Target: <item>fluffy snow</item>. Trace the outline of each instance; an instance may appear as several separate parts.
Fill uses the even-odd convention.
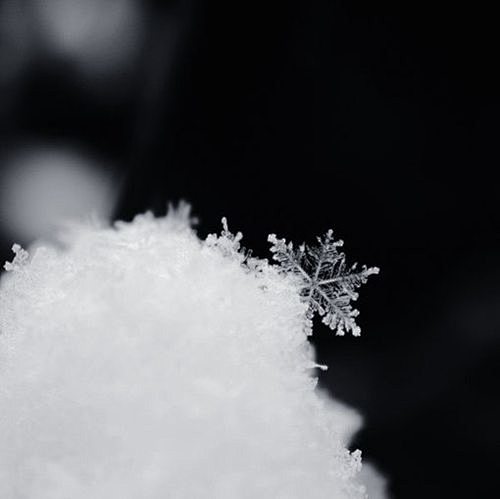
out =
[[[39,246],[26,253],[16,246],[17,255],[0,282],[0,498],[5,499],[125,499],[270,498],[353,499],[367,496],[357,477],[361,464],[360,452],[346,450],[351,434],[359,428],[360,416],[316,389],[314,352],[304,327],[306,308],[294,280],[263,260],[246,260],[238,249],[240,239],[225,231],[202,242],[189,226],[186,210],[160,218],[142,214],[131,223],[118,223],[112,227],[76,227],[64,233],[64,247]]]

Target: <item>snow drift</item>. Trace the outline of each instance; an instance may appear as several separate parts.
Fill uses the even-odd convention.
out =
[[[0,288],[0,496],[4,499],[81,499],[312,498],[346,499],[366,497],[365,490],[356,477],[361,465],[360,451],[348,452],[348,440],[361,421],[357,414],[319,392],[316,386],[314,352],[308,340],[307,305],[301,298],[296,278],[263,260],[246,258],[239,246],[239,238],[225,231],[202,242],[190,228],[188,212],[184,209],[160,219],[148,214],[139,216],[131,223],[118,223],[113,227],[78,227],[64,233],[64,248],[39,246],[28,253],[16,246],[16,259],[6,265]]]

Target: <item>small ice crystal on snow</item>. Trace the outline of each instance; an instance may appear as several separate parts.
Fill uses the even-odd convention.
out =
[[[351,301],[355,301],[358,297],[357,288],[366,282],[368,277],[379,272],[377,267],[368,268],[364,266],[358,271],[356,263],[350,267],[346,264],[345,254],[336,249],[343,246],[343,240],[334,240],[333,231],[329,230],[322,238],[318,237],[319,247],[310,247],[302,244],[296,250],[291,242],[287,244],[285,239],[279,239],[272,233],[268,239],[272,245],[271,250],[274,259],[278,262],[284,271],[297,276],[301,290],[301,295],[308,306],[307,316],[310,320],[316,312],[322,317],[322,321],[339,335],[344,335],[346,331],[351,331],[354,336],[360,336],[360,329],[355,320],[360,311],[352,308]]]
[[[12,262],[6,262],[4,265],[4,269],[7,271],[12,271],[17,269],[27,264],[29,257],[29,253],[25,250],[18,244],[14,244],[12,247],[12,251],[14,252],[15,256]]]

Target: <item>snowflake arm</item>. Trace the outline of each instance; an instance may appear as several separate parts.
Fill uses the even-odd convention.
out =
[[[360,336],[360,329],[355,320],[359,313],[350,303],[358,298],[357,288],[366,282],[369,276],[380,272],[377,267],[368,268],[364,266],[359,270],[356,263],[349,267],[346,263],[346,255],[337,249],[343,246],[343,240],[335,241],[331,229],[322,238],[318,238],[318,246],[310,247],[303,244],[297,248],[283,239],[279,239],[272,233],[268,239],[271,244],[271,252],[283,271],[297,277],[303,299],[308,305],[307,318],[311,319],[316,312],[322,317],[322,321],[339,335],[343,335],[350,331],[355,336]]]

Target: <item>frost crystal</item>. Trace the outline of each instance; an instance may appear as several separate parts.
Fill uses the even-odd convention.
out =
[[[229,230],[227,220],[224,216],[221,221],[222,223],[222,231],[220,237],[216,234],[210,234],[208,237],[206,242],[208,246],[216,247],[221,251],[224,256],[235,257],[242,262],[246,260],[246,252],[244,248],[242,248],[241,243],[243,236],[241,232],[234,234]]]
[[[15,256],[12,262],[6,262],[4,265],[4,269],[7,271],[13,271],[18,269],[27,264],[29,257],[29,253],[25,250],[18,244],[14,244],[12,247],[12,251],[14,252]]]
[[[346,263],[345,254],[336,249],[343,246],[343,240],[334,241],[333,231],[329,230],[322,238],[318,237],[319,247],[310,247],[302,244],[296,250],[291,242],[287,244],[285,239],[279,239],[272,233],[268,239],[272,245],[271,250],[274,258],[285,272],[295,275],[298,279],[301,295],[308,306],[307,316],[310,321],[316,312],[322,317],[322,321],[339,335],[343,335],[350,330],[354,336],[360,336],[360,329],[355,320],[360,311],[352,308],[351,301],[355,301],[358,297],[357,288],[366,282],[368,277],[379,272],[377,267],[368,268],[364,266],[358,271],[356,263],[349,267]]]

